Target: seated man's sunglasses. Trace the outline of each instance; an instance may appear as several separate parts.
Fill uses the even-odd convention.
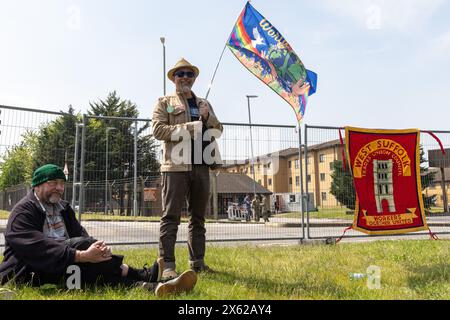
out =
[[[179,71],[175,73],[175,76],[181,78],[185,77],[185,76],[189,78],[193,78],[195,77],[195,73],[191,71]]]

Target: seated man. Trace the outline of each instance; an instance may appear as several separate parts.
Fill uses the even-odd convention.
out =
[[[90,284],[133,287],[140,287],[152,291],[158,296],[163,296],[167,294],[191,291],[195,285],[198,278],[193,270],[186,271],[176,278],[165,282],[161,282],[161,276],[164,269],[164,259],[158,258],[151,268],[136,269],[123,263],[123,256],[113,255],[109,247],[102,241],[91,238],[75,217],[75,213],[66,201],[61,200],[66,179],[62,169],[56,165],[48,164],[39,168],[34,172],[32,182],[32,190],[13,209],[9,217],[5,234],[5,244],[4,259],[0,266],[0,285],[10,281],[17,283],[27,283],[37,286],[47,283],[59,284],[69,276],[66,271],[69,266],[78,265],[80,272],[80,284],[85,286]]]

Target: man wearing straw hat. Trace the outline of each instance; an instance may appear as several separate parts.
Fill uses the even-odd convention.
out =
[[[103,241],[99,241],[89,236],[85,229],[81,226],[68,202],[62,200],[66,179],[64,172],[60,167],[52,164],[47,164],[35,170],[32,180],[32,190],[14,206],[9,218],[5,235],[5,244],[4,259],[0,266],[0,284],[2,285],[10,281],[16,283],[29,283],[35,287],[46,283],[62,284],[72,267],[78,266],[80,271],[79,285],[103,284],[112,286],[121,285],[127,287],[139,287],[154,292],[158,297],[173,293],[187,292],[193,289],[197,280],[196,273],[189,269],[178,277],[169,281],[163,282],[161,278],[164,267],[164,260],[158,259],[151,268],[136,269],[123,263],[124,256],[112,254],[110,249]]]
[[[163,141],[163,157],[161,167],[163,178],[162,201],[162,216],[160,224],[160,236],[159,243],[160,257],[164,258],[165,269],[162,275],[163,279],[172,278],[177,276],[174,250],[177,237],[178,226],[180,222],[182,208],[187,204],[189,218],[188,235],[189,265],[195,272],[212,271],[205,263],[205,218],[210,192],[209,169],[213,169],[221,164],[220,154],[215,139],[219,137],[223,129],[208,101],[197,97],[191,89],[200,72],[198,68],[182,58],[176,64],[167,74],[168,78],[175,84],[176,92],[171,95],[159,98],[153,113],[153,133],[156,139]]]

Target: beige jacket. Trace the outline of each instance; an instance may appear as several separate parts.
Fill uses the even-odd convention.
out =
[[[189,106],[186,98],[180,94],[175,93],[161,98],[160,97],[154,108],[152,123],[154,137],[159,140],[163,141],[163,157],[161,167],[161,172],[173,172],[192,171],[192,166],[189,156],[185,155],[187,161],[180,161],[177,157],[173,157],[172,152],[175,147],[179,148],[180,136],[193,135],[194,129],[191,123],[191,118]],[[212,152],[216,161],[209,167],[212,169],[222,165],[217,143],[214,138],[218,138],[218,134],[222,134],[223,127],[215,115],[213,109],[207,100],[195,97],[198,106],[200,102],[208,102],[209,110],[209,117],[205,124],[208,129],[214,129],[215,135],[211,144],[216,152]],[[190,142],[187,144],[190,146]]]

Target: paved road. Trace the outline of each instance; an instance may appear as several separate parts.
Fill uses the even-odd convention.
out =
[[[298,219],[280,218],[271,218],[270,224],[237,222],[231,223],[207,223],[207,240],[212,241],[224,241],[235,243],[241,243],[252,240],[265,240],[265,242],[276,242],[282,239],[300,239],[303,234]],[[155,222],[113,222],[87,221],[82,224],[92,236],[104,240],[109,243],[158,243],[159,223]],[[310,238],[337,237],[342,235],[346,222],[333,219],[311,219],[312,226],[310,229]],[[368,237],[357,231],[350,230],[346,235],[343,241],[355,241],[389,239],[410,239],[429,238],[428,232],[423,232],[399,236]],[[450,217],[430,217],[428,221],[433,232],[450,232]],[[182,223],[179,228],[178,241],[187,241],[187,223]],[[0,230],[6,226],[6,220],[0,220]],[[4,245],[4,237],[0,235],[0,245]],[[450,234],[438,236],[441,238],[450,238]],[[446,223],[446,227],[441,225]],[[0,246],[0,251],[4,250]]]

